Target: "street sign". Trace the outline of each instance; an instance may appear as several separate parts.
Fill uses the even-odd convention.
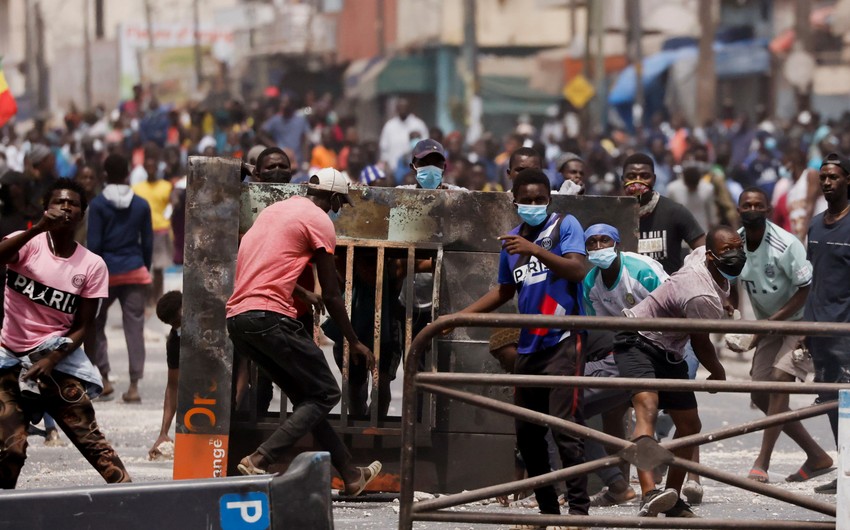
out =
[[[593,98],[595,91],[591,83],[581,74],[576,74],[564,88],[562,93],[565,99],[571,103],[577,109],[581,109]]]

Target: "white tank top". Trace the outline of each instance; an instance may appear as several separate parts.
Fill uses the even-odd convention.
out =
[[[808,187],[807,170],[804,170],[788,192],[786,201],[792,233],[802,241],[805,241],[808,229],[808,222],[811,220],[806,218]],[[812,216],[816,215],[826,210],[827,206],[826,201],[821,192],[818,194]]]

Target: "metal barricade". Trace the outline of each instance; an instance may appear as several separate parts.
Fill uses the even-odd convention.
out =
[[[241,184],[239,162],[205,157],[191,157],[189,167],[184,275],[184,301],[174,478],[203,478],[233,473],[240,457],[253,451],[288,413],[285,400],[277,413],[259,414],[251,402],[248,411],[232,411],[234,357],[225,328],[225,304],[232,290],[239,237],[246,232],[264,207],[293,195],[305,193],[305,186],[286,184]],[[511,195],[498,193],[380,188],[351,188],[355,208],[346,208],[336,224],[338,255],[350,312],[357,251],[374,253],[376,279],[383,277],[381,268],[395,258],[407,261],[407,275],[412,277],[416,260],[434,259],[431,315],[457,311],[488,288],[496,274],[500,244],[497,238],[518,223]],[[418,446],[430,448],[416,487],[432,491],[461,491],[504,476],[501,466],[486,466],[475,445],[482,440],[504,449],[513,445],[512,428],[498,415],[487,412],[475,418],[463,417],[464,410],[451,402],[428,394],[417,406],[415,423],[420,426]],[[339,411],[329,418],[358,461],[382,460],[385,469],[375,487],[385,491],[398,491],[402,416],[381,417],[373,404],[366,418],[348,414],[348,356],[346,348],[341,370],[343,398]],[[584,226],[604,221],[619,228],[624,250],[637,248],[637,207],[634,198],[552,196],[552,210],[573,213]],[[449,344],[442,342],[417,369],[427,371],[481,371],[464,363],[483,363],[488,357],[485,339],[469,336]],[[404,307],[405,353],[414,337],[413,306]],[[478,473],[468,473],[454,464],[459,459],[480,464]],[[378,339],[385,324],[377,306],[374,333]],[[385,284],[376,281],[376,305],[380,305]],[[372,404],[381,381],[381,375],[371,385]],[[453,366],[440,365],[462,357],[464,361]],[[377,340],[376,356],[387,356]],[[412,300],[412,285],[406,285],[407,300]],[[293,452],[311,448],[307,440]],[[462,348],[465,356],[453,355]]]
[[[399,530],[410,530],[414,521],[481,523],[510,523],[536,525],[567,525],[581,527],[630,528],[684,528],[835,529],[835,522],[713,519],[683,519],[522,514],[489,512],[481,513],[447,510],[459,505],[550,484],[626,462],[646,471],[662,464],[680,467],[708,478],[836,518],[836,505],[794,493],[674,456],[672,450],[700,445],[823,414],[837,408],[837,400],[770,416],[744,424],[683,437],[660,443],[644,438],[636,442],[626,441],[578,424],[473,393],[451,388],[458,385],[499,385],[721,392],[765,392],[797,394],[814,394],[850,389],[848,384],[660,380],[520,375],[417,373],[418,359],[427,344],[445,330],[466,327],[523,327],[569,329],[592,329],[795,335],[850,335],[850,324],[830,323],[670,319],[636,319],[620,317],[600,317],[482,314],[455,314],[439,318],[413,340],[405,365],[401,470],[402,468]],[[438,395],[593,440],[619,449],[618,454],[535,477],[481,488],[413,503],[416,441],[416,402],[420,391]]]

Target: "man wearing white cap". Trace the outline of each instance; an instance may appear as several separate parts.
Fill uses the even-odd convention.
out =
[[[227,304],[227,328],[237,354],[246,356],[265,370],[293,403],[294,410],[256,451],[242,459],[237,467],[242,474],[263,474],[268,466],[274,464],[306,434],[312,433],[315,443],[330,453],[332,463],[343,478],[346,495],[357,495],[380,473],[381,463],[376,461],[366,467],[354,467],[350,453],[327,420],[327,415],[340,399],[340,390],[323,354],[297,319],[293,301],[293,293],[298,278],[310,261],[316,266],[325,307],[349,342],[353,363],[365,362],[371,370],[375,363],[373,353],[358,340],[347,315],[339,288],[334,258],[336,239],[332,220],[338,216],[344,204],[350,204],[347,179],[334,168],[323,168],[309,179],[306,196],[294,196],[266,207],[242,239],[239,247],[234,291]]]

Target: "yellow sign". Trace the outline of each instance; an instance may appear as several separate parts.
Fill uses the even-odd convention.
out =
[[[581,109],[593,98],[595,91],[591,83],[582,75],[578,74],[570,80],[564,88],[562,93],[565,99],[571,103],[577,109]]]

